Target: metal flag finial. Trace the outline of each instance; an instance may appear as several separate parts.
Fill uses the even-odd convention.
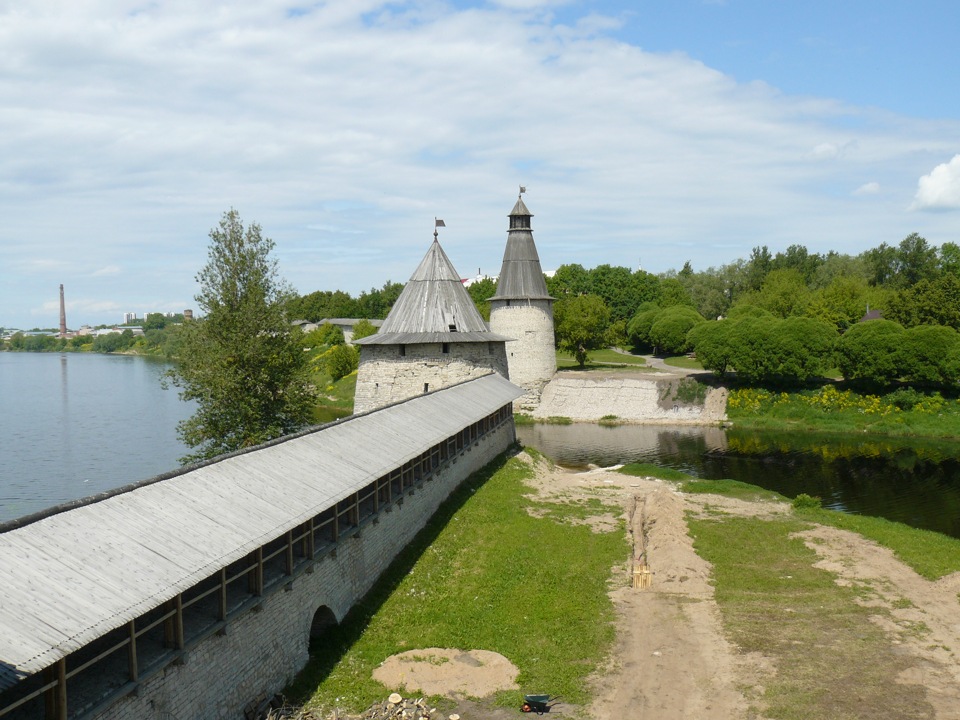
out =
[[[434,237],[436,241],[438,238],[438,232],[437,228],[442,227],[446,227],[444,220],[435,217],[435,226]]]
[[[525,193],[526,191],[526,186],[522,185],[520,185],[519,188],[519,194],[521,195]]]

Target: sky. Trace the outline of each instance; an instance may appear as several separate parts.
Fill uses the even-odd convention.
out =
[[[409,278],[431,243],[435,217],[445,220],[439,241],[462,276],[499,273],[510,210],[523,184],[542,266],[612,264],[659,273],[691,265],[696,272],[737,261],[762,244],[775,253],[799,243],[812,252],[856,253],[918,233],[932,245],[960,241],[960,52],[956,41],[960,4],[950,0],[669,0],[329,0],[231,0],[0,0],[0,327],[57,327],[60,283],[64,284],[68,327],[117,323],[125,313],[196,311],[196,275],[206,261],[210,231],[231,207],[274,241],[279,274],[302,295],[319,289],[359,292]]]

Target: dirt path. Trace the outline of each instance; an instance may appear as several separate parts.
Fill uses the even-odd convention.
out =
[[[763,719],[756,706],[765,685],[778,672],[772,659],[742,653],[726,639],[710,581],[712,567],[694,552],[685,518],[687,513],[702,516],[717,512],[754,517],[774,517],[792,512],[786,503],[741,501],[712,495],[687,495],[676,492],[672,485],[656,480],[631,477],[609,470],[570,472],[539,462],[533,490],[539,497],[566,501],[601,499],[610,512],[584,521],[599,530],[608,530],[625,517],[633,546],[633,554],[616,573],[611,592],[617,615],[617,641],[608,664],[593,680],[595,700],[589,708],[557,707],[553,714],[602,720]],[[872,619],[883,629],[893,648],[910,658],[909,667],[895,681],[923,687],[935,720],[960,718],[960,572],[933,583],[922,578],[884,549],[856,534],[817,525],[799,536],[821,557],[816,566],[835,574],[837,583],[867,588],[863,603],[879,610]],[[458,649],[452,656],[466,662],[465,672],[453,672],[433,657],[410,657],[388,669],[387,685],[411,678],[410,660],[421,661],[418,671],[441,683],[429,691],[463,696],[465,677],[490,684],[489,693],[513,683],[509,661],[502,669],[490,658],[470,657]],[[457,708],[462,718],[507,718],[517,713],[465,700]],[[641,562],[653,572],[649,589],[630,588],[629,579]],[[488,692],[475,686],[467,696],[486,696]],[[434,648],[414,655],[445,652]],[[442,679],[444,670],[455,680]]]

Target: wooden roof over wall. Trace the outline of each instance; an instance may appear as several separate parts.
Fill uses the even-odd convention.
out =
[[[233,455],[154,482],[149,481],[102,500],[51,515],[0,534],[0,689],[39,671],[82,646],[167,601],[219,570],[347,497],[446,438],[503,407],[523,392],[496,373]]]

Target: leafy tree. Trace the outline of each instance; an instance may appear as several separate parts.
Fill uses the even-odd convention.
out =
[[[326,368],[328,373],[335,382],[357,370],[359,362],[359,352],[355,347],[342,344],[332,347],[324,356]]]
[[[903,378],[907,381],[928,384],[955,385],[960,375],[960,334],[953,328],[934,325],[925,325],[906,329],[903,334],[900,349],[899,364]]]
[[[693,307],[693,303],[688,292],[679,279],[673,278],[666,278],[660,282],[659,304],[663,309],[674,306],[686,306]]]
[[[366,319],[362,319],[353,326],[352,335],[352,340],[358,340],[378,333],[378,328]]]
[[[201,290],[195,298],[204,317],[182,325],[179,362],[167,375],[168,381],[179,388],[182,399],[197,401],[196,414],[178,425],[179,436],[196,451],[183,459],[188,462],[206,459],[265,442],[303,427],[311,420],[315,389],[307,382],[308,364],[300,342],[300,335],[285,316],[284,307],[290,291],[277,272],[276,261],[269,256],[275,242],[263,236],[257,223],[244,228],[237,211],[225,212],[217,228],[211,229],[207,263],[197,275]]]
[[[345,340],[343,332],[340,327],[331,323],[326,323],[305,334],[301,338],[301,344],[306,348],[313,348],[343,344]]]
[[[687,352],[690,348],[687,336],[690,330],[697,325],[704,322],[703,318],[694,308],[683,305],[676,305],[664,309],[657,314],[650,328],[649,335],[651,341],[657,351],[667,354],[678,354]]]
[[[772,270],[764,279],[761,289],[756,293],[752,293],[749,297],[752,304],[767,310],[776,317],[783,318],[805,314],[810,295],[800,271],[792,269]]]
[[[897,379],[900,375],[900,348],[903,342],[904,328],[896,322],[881,319],[862,322],[850,327],[838,340],[835,353],[837,366],[846,379],[858,381],[869,386],[885,386]]]
[[[939,262],[936,248],[930,246],[926,239],[916,233],[912,233],[899,243],[895,255],[895,270],[897,278],[897,285],[903,287],[909,287],[924,279],[931,280],[937,276]]]
[[[693,327],[688,334],[688,341],[696,354],[696,358],[705,369],[711,371],[718,377],[722,377],[731,367],[733,348],[730,338],[730,329],[734,322],[728,319],[704,322]]]
[[[545,279],[549,294],[559,300],[565,297],[583,295],[590,292],[590,276],[583,266],[578,264],[565,264],[558,267],[553,276]]]
[[[923,279],[914,285],[892,294],[888,302],[888,318],[908,327],[923,325],[941,325],[960,330],[960,277],[951,273],[945,273],[933,280]]]
[[[838,333],[831,324],[808,317],[790,317],[778,322],[773,339],[773,345],[770,349],[773,361],[770,365],[770,378],[790,382],[797,381],[802,382],[811,378],[820,377],[828,370],[834,347],[838,338]]]
[[[871,285],[883,286],[892,283],[896,274],[897,266],[897,249],[885,243],[881,243],[878,247],[863,252],[860,256],[866,267],[869,281]]]
[[[639,349],[645,346],[649,346],[652,350],[653,343],[650,336],[650,330],[655,319],[661,310],[660,306],[652,302],[645,302],[638,309],[636,313],[627,326],[627,333],[628,339],[633,345],[635,349]]]
[[[748,260],[746,266],[745,289],[755,291],[760,289],[766,276],[773,268],[773,258],[768,248],[766,245],[754,247]]]
[[[471,298],[484,320],[489,321],[490,317],[490,304],[489,300],[496,292],[497,283],[491,278],[484,278],[474,282],[466,289]]]
[[[633,310],[639,302],[634,300],[633,291],[632,272],[626,267],[604,264],[596,267],[590,271],[590,292],[602,298],[609,309],[612,320],[626,319],[630,317]]]
[[[168,318],[162,313],[148,313],[145,318],[142,324],[142,327],[145,333],[150,330],[157,330],[162,329],[168,324]]]
[[[604,347],[605,335],[610,318],[610,312],[603,300],[595,295],[584,295],[561,299],[554,305],[555,330],[558,346],[561,350],[572,354],[582,369],[588,358],[588,351]]]
[[[960,275],[960,245],[950,242],[942,244],[939,250],[939,268],[941,272]]]
[[[883,310],[887,304],[888,291],[881,288],[869,286],[865,278],[854,275],[838,275],[824,288],[816,290],[812,293],[807,310],[807,315],[830,323],[841,332],[859,321],[869,309]]]
[[[793,270],[799,273],[805,285],[810,285],[818,269],[824,262],[824,257],[818,254],[810,254],[806,248],[801,245],[795,244],[788,247],[785,252],[776,254],[771,263],[771,271],[782,270]]]

